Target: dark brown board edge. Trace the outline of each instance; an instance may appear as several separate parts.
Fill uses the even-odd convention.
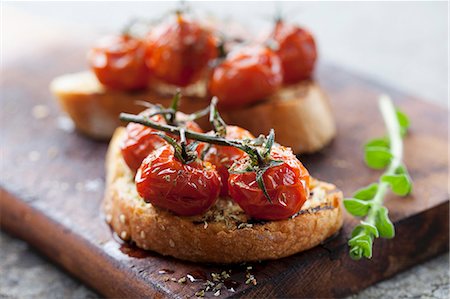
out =
[[[316,255],[307,256],[312,260],[305,260],[302,255],[292,256],[291,269],[280,275],[274,275],[266,281],[262,281],[260,286],[253,286],[235,294],[233,298],[315,298],[337,298],[356,293],[373,284],[391,277],[398,273],[438,255],[449,251],[449,200],[437,205],[437,206],[395,222],[396,232],[396,237],[390,240],[384,239],[377,239],[374,244],[374,254],[371,260],[353,261],[348,254],[348,248],[346,244],[338,244],[338,239],[321,246],[329,252],[328,260]],[[315,273],[308,272],[308,269],[314,269]]]
[[[0,228],[6,231],[30,244],[37,250],[54,262],[60,265],[73,275],[91,287],[107,297],[122,298],[163,298],[169,295],[164,290],[144,282],[129,268],[124,268],[113,259],[83,238],[72,233],[69,228],[65,227],[49,218],[40,211],[23,202],[17,197],[0,186]],[[127,282],[119,285],[116,281],[122,281]]]
[[[449,200],[428,210],[411,216],[395,223],[397,235],[393,240],[376,239],[373,260],[352,261],[348,256],[348,247],[333,240],[321,246],[328,252],[328,259],[320,255],[300,254],[285,259],[290,265],[289,271],[281,273],[233,295],[233,297],[251,298],[274,297],[342,297],[359,291],[379,281],[391,277],[397,273],[449,250]],[[121,265],[84,239],[71,233],[68,229],[53,221],[37,210],[24,203],[0,187],[0,225],[3,229],[24,240],[72,274],[107,297],[151,297],[156,298],[168,296],[162,289],[143,281],[130,269],[117,270]],[[127,281],[118,289],[116,281]],[[73,251],[70,255],[64,254],[67,250]]]

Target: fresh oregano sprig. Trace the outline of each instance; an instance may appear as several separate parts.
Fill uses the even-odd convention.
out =
[[[386,194],[389,189],[394,193],[400,196],[404,196],[410,193],[412,189],[412,183],[410,177],[402,160],[403,156],[403,145],[402,138],[406,133],[409,126],[409,121],[407,116],[395,108],[392,102],[388,96],[382,95],[379,101],[379,107],[385,123],[388,132],[387,137],[370,140],[365,146],[365,161],[368,166],[375,169],[387,168],[380,178],[378,183],[374,183],[356,191],[351,198],[344,199],[344,205],[347,211],[354,216],[365,217],[352,231],[351,238],[348,242],[350,249],[350,257],[357,260],[363,257],[368,258],[372,258],[372,245],[375,238],[393,238],[395,235],[395,230],[393,225],[388,216],[388,212],[387,208],[383,206],[383,201]]]

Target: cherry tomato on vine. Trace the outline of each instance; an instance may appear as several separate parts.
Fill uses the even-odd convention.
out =
[[[263,175],[264,184],[272,202],[267,199],[258,185],[256,181],[256,172],[234,173],[230,173],[228,185],[230,195],[237,204],[252,218],[266,220],[279,220],[288,218],[298,212],[308,197],[309,181],[309,174],[300,161],[295,156],[290,149],[279,146],[274,146],[270,154],[273,160],[280,160],[284,162],[281,165],[270,167]],[[241,165],[236,170],[245,169],[249,160],[246,156],[237,162]]]
[[[208,210],[215,202],[219,195],[221,182],[219,176],[212,164],[198,160],[198,159],[185,165],[174,156],[174,150],[172,146],[167,144],[153,151],[143,162],[136,175],[135,179],[137,190],[140,195],[145,201],[161,208],[167,209],[178,215],[189,216],[201,214]]]
[[[159,131],[143,125],[135,123],[129,123],[126,128],[126,136],[122,144],[121,150],[124,159],[129,168],[135,171],[139,168],[143,160],[152,152],[156,149],[168,143],[158,136],[150,133]],[[199,126],[193,121],[189,121],[180,124],[188,130],[196,132],[203,132]],[[156,115],[153,115],[150,119],[155,122],[159,123],[166,124],[164,117],[160,114]],[[141,115],[149,115],[157,110],[152,109],[148,109],[141,113]],[[180,112],[177,112],[177,119],[183,119],[184,115]],[[178,139],[180,137],[169,135],[172,137]]]
[[[282,21],[278,21],[275,26],[274,30],[271,37],[278,43],[278,48],[275,53],[281,58],[283,77],[283,82],[287,84],[310,78],[313,72],[317,56],[317,51],[315,41],[311,33],[304,29],[294,25],[286,24]]]
[[[177,14],[176,20],[168,24],[164,23],[153,29],[147,40],[148,46],[146,57],[146,63],[156,77],[168,83],[180,86],[186,86],[194,82],[204,74],[209,62],[218,56],[217,41],[213,34],[195,21],[188,20],[181,14]]]
[[[115,36],[109,36],[100,40],[99,43],[88,52],[88,60],[91,68],[97,77],[99,81],[107,87],[113,89],[126,90],[130,90],[146,88],[150,75],[150,73],[145,63],[145,57],[146,47],[144,43],[140,40],[127,35],[119,35]]]
[[[273,51],[266,47],[258,46],[249,46],[240,48],[230,52],[223,62],[214,69],[209,84],[209,90],[211,94],[218,97],[219,101],[218,106],[224,108],[229,108],[247,105],[257,101],[262,100],[277,90],[280,86],[282,82],[281,63],[279,58]]]
[[[222,182],[222,186],[220,194],[222,196],[228,196],[228,180],[229,174],[228,170],[234,162],[247,155],[246,153],[241,150],[234,147],[229,146],[225,146],[211,145],[211,146],[204,156],[204,161],[210,162],[211,164],[215,165],[217,171],[220,176]],[[226,126],[226,139],[251,139],[256,138],[250,132],[240,127],[236,126]]]

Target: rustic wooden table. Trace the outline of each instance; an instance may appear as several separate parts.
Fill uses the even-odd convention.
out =
[[[308,25],[317,34],[323,59],[380,79],[408,92],[445,106],[447,102],[448,75],[447,46],[448,30],[447,26],[446,3],[367,4],[353,3],[349,4],[291,4],[294,12],[300,7],[300,16],[294,18]],[[152,4],[126,5],[109,5],[108,15],[102,11],[102,4],[91,4],[75,5],[58,3],[53,5],[36,4],[4,5],[2,18],[3,66],[29,54],[29,50],[42,51],[54,44],[75,39],[91,40],[93,35],[84,35],[85,29],[93,27],[106,31],[117,27],[110,20],[116,20],[116,25],[124,23],[128,15],[141,11],[138,15],[143,15],[144,7]],[[99,296],[38,255],[24,243],[1,232],[0,237],[1,250],[0,255],[0,296],[17,298],[30,297],[58,298],[63,297],[79,298]],[[443,298],[448,296],[448,270],[449,258],[446,254],[426,263],[418,266],[389,280],[369,288],[356,296],[360,298],[421,296]],[[238,18],[246,10],[235,5],[223,11]],[[263,16],[269,14],[272,4],[256,9],[255,13]],[[157,14],[163,7],[156,4],[150,14]],[[38,31],[42,34],[30,34]],[[285,11],[292,11],[289,6]],[[1,119],[5,122],[5,114]],[[334,13],[339,9],[339,15]],[[71,34],[61,34],[65,31]]]

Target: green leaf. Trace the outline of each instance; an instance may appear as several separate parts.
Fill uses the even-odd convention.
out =
[[[390,148],[389,140],[386,138],[377,138],[375,139],[370,140],[364,145],[365,149],[366,149],[370,147],[382,147],[388,149]]]
[[[403,173],[404,174],[384,175],[381,177],[381,181],[389,184],[391,188],[394,193],[400,196],[404,196],[410,193],[412,188],[412,184],[407,175]]]
[[[370,207],[370,203],[358,199],[352,198],[346,198],[348,199],[344,199],[344,205],[347,211],[351,214],[355,216],[359,216],[361,217],[366,215]]]
[[[267,157],[270,153],[273,145],[275,141],[275,133],[273,129],[270,129],[270,131],[269,135],[268,135],[266,140],[265,151],[263,155],[265,157]]]
[[[374,225],[364,221],[361,221],[361,224],[357,226],[359,226],[363,228],[367,233],[371,234],[375,237],[377,238],[379,237],[379,233],[377,229]]]
[[[408,117],[408,116],[398,109],[396,111],[398,123],[399,123],[400,129],[400,130],[403,137],[407,132],[407,131],[410,126],[410,121]]]
[[[262,169],[258,169],[260,170],[256,171],[256,181],[259,187],[262,191],[268,201],[272,204],[272,201],[269,194],[268,193],[264,182],[263,175],[268,168],[264,168]]]
[[[361,221],[361,223],[355,227],[353,231],[352,232],[352,238],[356,237],[359,234],[365,234],[370,235],[370,234],[377,238],[379,237],[379,233],[377,229],[374,225],[364,221]]]
[[[375,195],[378,189],[378,184],[376,183],[374,183],[367,186],[357,190],[353,195],[353,199],[354,198],[362,200],[371,200]]]
[[[393,238],[395,235],[395,230],[393,225],[388,216],[388,211],[386,207],[381,207],[377,212],[375,220],[375,225],[378,230],[380,237],[387,238]]]
[[[359,234],[348,241],[348,244],[351,248],[350,252],[350,256],[354,259],[359,259],[362,257],[371,258],[372,256],[372,251],[373,237],[370,235],[362,233]]]
[[[363,252],[362,248],[361,248],[358,246],[353,246],[355,247],[351,247],[349,254],[352,259],[355,260],[360,260],[362,258]]]
[[[375,169],[381,169],[386,167],[390,162],[392,158],[392,155],[389,149],[383,148],[385,147],[373,146],[365,149],[365,161],[368,166]]]

